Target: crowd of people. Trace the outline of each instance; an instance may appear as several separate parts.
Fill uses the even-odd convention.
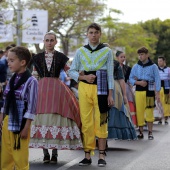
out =
[[[158,125],[163,123],[168,124],[168,118],[170,114],[170,68],[166,66],[166,59],[162,56],[158,57],[158,65],[154,64],[150,58],[148,48],[142,47],[137,50],[138,61],[132,68],[126,65],[126,59],[124,51],[117,51],[114,59],[113,52],[109,44],[100,42],[101,34],[101,27],[96,23],[92,23],[87,28],[87,32],[88,44],[81,47],[77,50],[74,58],[70,66],[67,65],[69,58],[62,53],[54,49],[57,42],[57,38],[55,32],[47,32],[44,36],[44,41],[45,51],[32,55],[26,47],[11,45],[6,47],[5,51],[0,50],[0,100],[1,112],[0,116],[1,132],[1,156],[0,158],[1,170],[12,170],[15,168],[19,170],[29,170],[29,148],[39,148],[43,150],[44,157],[43,163],[57,163],[58,151],[67,149],[76,150],[84,149],[85,158],[79,162],[80,166],[88,165],[92,164],[92,156],[96,147],[99,151],[98,166],[103,167],[107,164],[105,158],[108,139],[130,140],[143,139],[143,134],[144,126],[148,126],[148,140],[154,140],[153,132],[154,112],[155,105],[159,109],[161,117],[158,121]],[[50,157],[49,149],[53,150]],[[135,131],[139,128],[139,134]]]

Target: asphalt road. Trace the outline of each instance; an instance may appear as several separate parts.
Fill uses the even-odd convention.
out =
[[[30,149],[30,170],[67,170],[65,169],[72,170],[93,170],[97,169],[112,170],[170,170],[170,125],[158,125],[155,121],[153,133],[154,137],[154,140],[150,141],[147,137],[148,132],[146,130],[144,133],[144,139],[140,140],[132,141],[121,141],[109,140],[108,144],[110,145],[108,150],[106,159],[107,163],[106,167],[97,167],[98,156],[98,152],[96,149],[95,154],[92,158],[92,164],[89,166],[80,167],[77,163],[84,158],[84,154],[82,150],[78,151],[73,151],[67,150],[59,151],[58,164],[43,164],[42,159],[43,161],[43,154],[41,149]]]

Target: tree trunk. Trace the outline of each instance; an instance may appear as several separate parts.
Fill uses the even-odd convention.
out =
[[[36,49],[36,53],[40,53],[40,52],[44,51],[44,46],[43,49],[40,49],[39,44],[34,44]]]
[[[69,39],[66,37],[61,37],[61,41],[63,50],[63,52],[67,57],[69,50]]]

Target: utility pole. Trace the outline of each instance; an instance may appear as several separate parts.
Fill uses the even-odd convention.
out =
[[[21,44],[21,4],[20,0],[18,0],[17,11],[17,28],[16,32],[17,36],[17,46],[20,46]]]

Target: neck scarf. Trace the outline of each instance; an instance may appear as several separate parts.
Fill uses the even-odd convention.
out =
[[[166,66],[162,68],[158,66],[158,69],[163,72],[164,72],[164,69],[167,68]]]
[[[144,64],[139,60],[138,63],[140,65],[143,67],[149,66],[154,64],[150,58],[148,58],[148,62]]]
[[[91,48],[89,44],[84,46],[86,48],[92,52],[90,53],[92,53],[101,49],[105,47],[107,47],[102,43],[100,43],[94,50]]]
[[[10,89],[6,97],[5,114],[9,115],[9,110],[13,115],[13,117],[14,121],[18,123],[19,125],[19,117],[17,107],[15,94],[15,90],[16,90],[23,84],[28,80],[28,78],[32,76],[29,70],[26,70],[22,75],[20,79],[18,81],[14,87],[14,85],[15,79],[17,74],[15,73],[12,77],[9,82],[9,85]]]

